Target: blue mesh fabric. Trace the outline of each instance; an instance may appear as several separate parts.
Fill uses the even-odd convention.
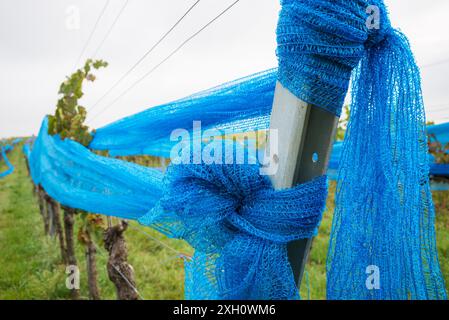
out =
[[[31,154],[30,143],[25,143],[22,148],[22,150],[27,159],[29,159]]]
[[[302,100],[322,108],[334,114],[339,115],[346,95],[352,70],[356,67],[365,52],[365,43],[369,37],[365,23],[367,16],[365,11],[369,1],[289,0],[281,0],[282,8],[277,29],[277,52],[279,63],[279,81],[287,88]]]
[[[449,177],[449,164],[432,164],[430,167],[430,174],[436,176]]]
[[[107,158],[96,155],[81,145],[69,139],[62,140],[57,136],[48,136],[48,122],[45,118],[31,153],[24,147],[24,152],[29,155],[31,173],[34,183],[42,185],[49,195],[64,205],[92,212],[137,220],[170,236],[188,241],[196,250],[193,261],[186,263],[186,297],[193,299],[201,298],[246,299],[293,299],[299,297],[287,257],[286,245],[290,240],[312,237],[316,232],[325,203],[327,189],[325,176],[293,189],[274,191],[268,177],[259,175],[259,165],[237,164],[238,146],[247,151],[247,146],[229,141],[224,141],[222,156],[225,163],[229,162],[229,152],[224,151],[231,145],[234,165],[212,164],[192,164],[172,165],[168,168],[163,186],[161,172],[111,158]],[[244,157],[249,164],[250,154]]]
[[[331,157],[328,164],[328,178],[333,180],[337,180],[337,172],[342,154],[343,144],[342,142],[335,142],[333,146]],[[443,146],[449,143],[449,123],[443,123],[443,124],[427,126],[427,135],[433,135]],[[430,175],[439,176],[449,176],[449,165],[436,163],[434,158],[430,153],[429,155]]]
[[[173,130],[180,128],[192,131],[192,120],[201,121],[202,130],[214,128],[219,130],[237,133],[264,129],[268,127],[277,74],[277,69],[271,69],[250,76],[235,80],[230,82],[173,102],[151,108],[145,111],[120,120],[97,130],[89,148],[97,150],[109,150],[111,155],[138,155],[147,154],[157,156],[169,157],[171,149],[176,142],[170,141],[170,135]]]
[[[48,120],[44,119],[39,135],[34,144],[29,159],[31,175],[33,180],[36,185],[40,184],[50,196],[62,204],[71,207],[91,212],[131,219],[136,219],[154,206],[161,195],[161,183],[163,174],[155,169],[140,166],[120,160],[96,155],[86,148],[78,143],[69,139],[62,140],[57,136],[48,136]]]
[[[445,145],[449,143],[449,123],[442,123],[444,124],[432,125],[427,127],[427,133],[430,135],[434,135],[439,142],[443,145]]]
[[[327,296],[331,299],[446,299],[446,294],[437,256],[434,223],[434,211],[429,183],[429,166],[425,128],[425,118],[420,86],[419,71],[413,60],[406,39],[399,32],[395,32],[363,58],[355,73],[352,91],[351,117],[340,160],[335,212],[328,256]],[[366,285],[368,265],[379,267],[380,289],[370,290]]]
[[[24,140],[21,138],[17,138],[13,140],[12,143],[13,146],[17,144],[18,144]]]
[[[157,206],[139,219],[140,223],[154,228],[169,236],[185,240],[195,248],[195,256],[186,266],[186,297],[192,299],[294,299],[299,297],[293,275],[287,257],[287,243],[292,240],[312,237],[316,232],[325,204],[327,193],[326,177],[322,177],[290,189],[275,191],[268,177],[259,174],[259,165],[239,164],[228,159],[224,162],[233,164],[186,164],[172,165],[168,168],[165,178],[165,192]]]
[[[6,169],[2,172],[0,172],[0,178],[3,178],[10,174],[14,171],[14,167],[9,160],[6,153],[14,148],[10,145],[6,145],[4,146],[0,146],[0,150],[1,158],[0,160],[3,160],[6,166]]]

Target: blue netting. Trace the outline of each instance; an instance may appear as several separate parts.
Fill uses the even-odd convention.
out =
[[[342,155],[343,143],[341,142],[336,142],[333,146],[331,157],[329,161],[328,168],[328,177],[333,180],[337,180],[338,176],[338,171],[340,160]],[[443,123],[445,124],[427,126],[427,135],[434,135],[435,137],[443,146],[449,143],[449,123]],[[433,156],[429,154],[430,175],[436,176],[440,176],[449,177],[449,164],[443,164],[435,163],[435,160]]]
[[[30,144],[29,143],[25,143],[22,148],[22,150],[26,158],[29,159],[31,154]]]
[[[291,58],[286,67],[286,76],[280,76],[281,82],[286,81],[284,85],[306,101],[338,114],[352,67],[356,67],[352,79],[351,116],[342,150],[339,169],[335,211],[327,264],[327,298],[332,299],[432,299],[447,298],[435,248],[434,210],[429,185],[429,169],[424,111],[421,93],[419,70],[416,65],[405,36],[391,28],[383,1],[353,1],[337,0],[331,1],[303,0],[282,2],[287,22],[279,24],[291,27],[280,30],[286,35],[291,52],[281,59]],[[368,30],[366,10],[372,3],[380,9],[380,30]],[[369,265],[379,267],[380,288],[370,288],[366,284]],[[308,74],[307,66],[311,68],[310,76],[291,79],[297,71]],[[334,92],[329,99],[329,90]],[[336,82],[342,85],[332,87]]]
[[[140,223],[153,227],[169,236],[185,240],[195,248],[195,255],[192,262],[187,263],[186,274],[186,299],[294,299],[299,297],[294,278],[287,258],[287,243],[292,240],[312,237],[316,232],[325,205],[327,192],[326,178],[322,177],[290,189],[275,191],[268,177],[259,174],[260,165],[236,164],[235,151],[229,160],[229,155],[222,154],[223,162],[233,164],[183,164],[170,166],[166,174],[165,185],[166,189],[161,200],[153,210],[139,219]]]
[[[13,146],[20,143],[21,141],[22,143],[23,138],[17,138],[13,140],[12,143]]]
[[[447,177],[449,177],[449,164],[444,164],[432,163],[430,167],[430,174],[434,176]]]
[[[6,177],[6,176],[10,174],[14,171],[14,167],[9,160],[6,153],[9,151],[10,151],[14,148],[13,147],[12,145],[6,145],[4,146],[0,146],[0,150],[1,158],[0,160],[4,159],[3,160],[7,168],[2,172],[0,172],[0,178]]]
[[[161,183],[163,174],[158,170],[141,166],[120,160],[96,155],[78,143],[69,139],[62,140],[57,136],[48,136],[48,120],[44,119],[39,135],[34,144],[29,160],[32,179],[36,185],[41,185],[50,196],[62,204],[71,207],[85,210],[85,211],[132,219],[136,219],[154,206],[161,195]]]
[[[249,152],[243,158],[245,164],[239,164],[236,157],[242,153],[236,149],[249,150],[247,145],[225,141],[223,148],[216,147],[223,142],[207,144],[212,152],[220,152],[218,157],[228,163],[229,153],[234,158],[232,165],[214,164],[190,164],[172,165],[168,169],[162,186],[162,172],[119,160],[96,155],[81,145],[69,139],[62,140],[57,136],[48,136],[48,120],[45,118],[31,154],[24,148],[29,157],[31,175],[35,184],[40,184],[49,195],[64,205],[92,212],[139,220],[143,224],[148,225],[170,236],[188,241],[197,250],[193,260],[187,266],[186,283],[193,284],[186,288],[189,298],[228,298],[291,299],[299,297],[287,256],[286,245],[291,240],[312,237],[316,232],[325,203],[327,189],[325,176],[292,189],[275,191],[267,176],[259,175],[260,165],[251,165]],[[232,146],[231,154],[225,150]],[[191,273],[193,267],[196,271]]]
[[[427,129],[428,134],[433,135],[434,135],[439,142],[443,145],[445,145],[449,143],[449,123],[442,123],[444,124],[434,125],[428,126]]]
[[[94,138],[89,147],[98,150],[109,150],[111,155],[138,155],[147,154],[157,156],[169,157],[171,148],[178,141],[170,141],[170,135],[174,129],[185,129],[192,133],[192,120],[201,121],[202,131],[213,128],[218,130],[236,133],[252,131],[267,128],[269,124],[269,117],[272,105],[277,74],[276,69],[271,69],[266,71],[227,83],[219,86],[167,104],[151,108],[145,111],[120,120],[104,127],[96,130]]]
[[[431,142],[439,142],[443,149],[449,145],[449,123],[443,123],[443,124],[428,126],[427,129],[428,134],[431,136]],[[430,174],[434,176],[443,177],[449,177],[449,164],[436,163],[435,157],[432,155],[430,155],[431,161],[430,170]],[[449,154],[449,149],[445,152]]]

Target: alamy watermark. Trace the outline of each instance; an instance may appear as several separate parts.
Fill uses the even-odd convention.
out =
[[[170,141],[177,143],[171,148],[170,157],[172,164],[204,164],[208,165],[213,164],[259,164],[261,167],[260,174],[265,175],[274,175],[278,169],[278,131],[274,129],[267,130],[265,135],[261,139],[260,135],[253,131],[249,132],[236,133],[232,130],[207,129],[203,131],[201,125],[201,121],[193,121],[192,130],[182,128],[176,129],[170,134]]]
[[[65,13],[66,14],[65,25],[68,30],[79,30],[81,26],[80,20],[81,21],[80,11],[79,7],[75,6],[76,5],[71,5],[66,8]]]
[[[74,265],[70,265],[66,267],[66,271],[67,276],[65,284],[66,284],[66,288],[70,290],[79,290],[80,288],[80,272],[78,266]]]
[[[378,266],[374,265],[371,265],[367,266],[366,271],[365,271],[368,276],[365,282],[366,288],[369,290],[379,290],[380,288],[380,270]]]
[[[368,30],[373,30],[371,29],[379,30],[380,28],[380,9],[378,6],[374,5],[369,5],[366,9],[366,13],[369,15],[365,23]]]

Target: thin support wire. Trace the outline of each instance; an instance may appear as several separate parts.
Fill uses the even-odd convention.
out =
[[[121,8],[119,12],[115,18],[112,24],[103,38],[95,50],[93,55],[92,56],[93,59],[95,59],[98,53],[111,33],[114,27],[124,11],[127,6],[129,2],[129,0],[126,0],[124,4]]]
[[[112,266],[127,283],[138,295],[142,300],[146,300],[137,289],[129,280],[120,270],[116,265],[112,265]]]
[[[183,257],[187,257],[186,255],[176,249],[172,247],[160,240],[154,237],[145,231],[137,227],[130,225],[128,225],[128,227],[137,231],[144,235],[149,239],[154,241],[158,243],[162,246],[176,253],[178,256]]]
[[[115,99],[111,103],[107,105],[89,121],[90,123],[96,119],[100,115],[104,112],[111,107],[125,95],[133,88],[142,81],[150,75],[173,56],[188,43],[192,40],[203,31],[216,21],[227,12],[241,0],[236,0],[219,14],[205,25],[192,35],[183,42],[165,58],[159,63],[141,77],[130,86],[126,89]]]
[[[88,111],[93,111],[99,103],[121,83],[142,61],[161,44],[164,39],[176,28],[193,9],[201,0],[197,0],[176,22],[155,44],[140,57],[138,61],[119,78],[113,85],[113,86],[108,89],[94,104]]]
[[[100,21],[106,10],[109,4],[110,0],[107,0],[95,23],[95,24],[86,42],[79,56],[73,69],[75,70],[77,67],[89,44],[98,26]]]
[[[117,266],[112,264],[112,266],[132,289],[135,291],[142,300],[146,300],[143,296],[138,290],[125,275],[121,272]],[[99,252],[103,257],[108,258],[106,255],[106,253],[101,250],[99,250],[99,247],[94,243],[93,243],[96,248],[96,252]]]
[[[422,70],[424,68],[429,68],[434,67],[440,65],[449,63],[449,59],[443,59],[445,60],[438,61],[425,65],[421,66]]]

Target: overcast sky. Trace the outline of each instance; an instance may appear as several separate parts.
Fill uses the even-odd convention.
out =
[[[0,137],[29,135],[38,131],[43,115],[53,112],[58,97],[57,92],[59,85],[66,75],[72,72],[80,54],[106,1],[102,0],[0,0]],[[94,127],[99,127],[112,121],[161,103],[170,101],[224,82],[278,65],[275,54],[275,29],[280,6],[277,0],[241,0],[238,4],[186,46],[157,70],[90,124]],[[418,63],[422,67],[423,87],[428,119],[438,122],[449,121],[449,35],[448,30],[449,0],[387,0],[391,13],[393,24],[408,35]],[[110,67],[97,72],[97,82],[87,84],[82,104],[89,108],[104,94],[125,71],[129,69],[196,0],[129,0],[125,10],[96,57],[109,61]],[[108,104],[134,81],[149,70],[185,39],[235,0],[201,0],[191,13],[167,39],[118,87],[92,112],[91,116]],[[85,53],[83,60],[93,54],[126,0],[111,0]]]

